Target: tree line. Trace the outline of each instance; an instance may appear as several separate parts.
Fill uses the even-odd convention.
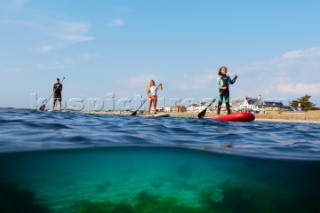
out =
[[[300,107],[305,111],[311,110],[314,106],[315,106],[317,105],[308,100],[312,97],[311,96],[307,94],[295,100],[292,100],[291,102],[291,106],[296,107]]]

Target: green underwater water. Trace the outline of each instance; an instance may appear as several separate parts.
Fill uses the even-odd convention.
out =
[[[254,212],[320,212],[320,161],[289,160],[279,159],[267,159],[239,156],[178,148],[154,147],[115,147],[113,148],[103,148],[64,150],[30,152],[0,153],[0,213],[21,212],[21,209],[30,209],[22,212],[77,212],[81,213],[90,212]]]

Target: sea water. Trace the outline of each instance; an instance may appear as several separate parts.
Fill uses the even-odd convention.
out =
[[[220,122],[208,119],[182,118],[149,118],[134,116],[84,114],[80,113],[41,112],[32,110],[4,110],[0,111],[0,212],[77,212],[81,213],[90,212],[234,212],[320,212],[320,124],[265,122],[256,121],[247,123],[229,122]]]

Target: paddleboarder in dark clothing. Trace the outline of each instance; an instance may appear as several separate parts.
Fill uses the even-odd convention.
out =
[[[229,101],[229,95],[230,97],[229,88],[229,84],[234,84],[237,78],[237,74],[231,81],[231,79],[227,74],[227,67],[225,66],[223,66],[219,69],[217,81],[217,86],[219,89],[219,93],[220,93],[219,97],[217,114],[219,115],[220,113],[221,107],[223,100],[224,97],[225,101],[227,111],[227,115],[231,113]]]
[[[55,84],[53,86],[53,104],[52,109],[53,111],[56,105],[56,102],[59,101],[60,112],[62,109],[62,97],[61,92],[62,94],[62,89],[63,85],[60,83],[60,79],[58,77],[57,80]]]

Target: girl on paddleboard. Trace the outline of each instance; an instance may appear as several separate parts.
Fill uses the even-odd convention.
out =
[[[154,112],[156,115],[157,100],[157,89],[162,90],[163,88],[161,83],[157,86],[154,81],[155,80],[150,80],[149,87],[148,85],[146,92],[147,90],[148,104],[148,114],[150,114],[151,107],[152,103],[154,108]]]
[[[224,97],[226,106],[227,111],[227,115],[231,113],[229,101],[229,95],[230,97],[229,90],[229,86],[230,84],[234,84],[237,78],[237,75],[231,80],[230,76],[227,75],[227,67],[225,66],[223,66],[219,69],[217,81],[217,86],[219,89],[219,93],[220,93],[218,101],[218,108],[217,113],[219,116],[223,99]]]

